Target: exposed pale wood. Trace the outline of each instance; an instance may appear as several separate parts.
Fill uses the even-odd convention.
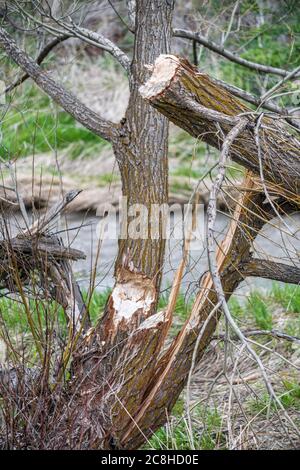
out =
[[[165,422],[167,413],[172,409],[186,382],[189,372],[197,336],[210,313],[218,302],[211,275],[207,273],[202,278],[197,296],[190,315],[177,337],[164,355],[159,359],[156,369],[156,373],[138,413],[134,418],[122,440],[127,448],[134,448],[140,445],[145,439],[140,430],[141,428],[148,437],[160,426]],[[252,241],[268,219],[272,218],[271,212],[264,208],[263,204],[264,196],[255,190],[255,183],[248,172],[243,185],[244,190],[241,194],[233,218],[226,235],[217,252],[217,262],[227,300],[245,277],[240,268],[245,261],[249,258]],[[221,311],[217,311],[208,322],[197,351],[197,362],[199,362],[215,330]]]
[[[255,118],[248,107],[236,98],[228,91],[218,85],[207,75],[201,72],[184,59],[168,55],[162,55],[156,61],[152,76],[140,90],[142,96],[164,115],[195,137],[202,140],[220,149],[225,136],[236,123],[239,115],[245,115],[249,121],[248,127],[235,142],[230,151],[230,158],[259,175],[259,164],[256,145],[253,133]],[[274,119],[264,117],[261,128],[261,148],[264,179],[289,191],[298,198],[300,187],[300,142],[296,137],[286,131],[284,127]]]

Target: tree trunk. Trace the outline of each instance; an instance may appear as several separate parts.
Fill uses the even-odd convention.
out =
[[[201,280],[199,290],[190,315],[180,332],[166,352],[158,360],[153,379],[147,390],[139,411],[123,436],[122,443],[127,449],[137,448],[162,425],[166,422],[167,418],[185,385],[194,359],[194,367],[198,364],[206,349],[216,328],[221,312],[217,307],[218,301],[211,274],[207,273]],[[227,233],[217,252],[217,261],[223,287],[227,300],[246,276],[243,273],[243,267],[252,261],[250,252],[253,241],[266,222],[273,218],[272,208],[264,203],[265,196],[256,190],[256,185],[251,173],[249,172],[244,181],[244,191],[241,195]],[[251,275],[256,275],[254,266]],[[195,343],[199,335],[201,341]]]
[[[187,61],[172,55],[165,55],[157,59],[151,79],[140,89],[142,96],[163,114],[176,124],[184,129],[193,136],[219,149],[232,126],[236,124],[239,115],[246,114],[249,120],[249,124],[243,133],[239,136],[231,147],[230,156],[233,160],[259,175],[262,166],[264,179],[273,185],[281,187],[288,193],[299,201],[300,177],[300,142],[296,137],[288,133],[284,127],[274,119],[265,117],[262,121],[260,128],[260,142],[261,152],[258,151],[253,131],[256,125],[254,112],[208,76],[202,73]]]
[[[76,403],[80,416],[76,416],[76,423],[82,423],[78,430],[79,435],[90,434],[93,428],[97,437],[94,446],[104,448],[118,447],[120,439],[132,417],[136,414],[148,384],[152,378],[160,343],[160,332],[165,321],[161,313],[148,318],[155,313],[161,281],[165,248],[163,224],[160,222],[158,238],[153,240],[149,234],[146,238],[133,239],[130,235],[119,241],[119,250],[115,268],[116,283],[106,305],[104,315],[92,336],[87,338],[78,351],[73,364],[74,377],[73,390],[77,390],[77,378],[81,385]],[[136,6],[136,29],[129,104],[125,116],[120,125],[118,138],[113,140],[114,151],[120,170],[122,182],[122,195],[127,197],[127,214],[123,217],[121,231],[127,233],[132,217],[129,210],[136,204],[141,204],[148,212],[148,226],[149,224],[152,204],[162,205],[168,203],[168,163],[167,159],[168,137],[168,120],[157,111],[140,96],[139,87],[150,75],[144,64],[152,63],[159,54],[169,52],[171,36],[171,25],[173,2],[139,0]],[[94,383],[98,383],[98,392],[94,393]]]
[[[217,296],[210,273],[205,274],[199,284],[199,291],[191,313],[181,331],[166,351],[162,353],[163,342],[169,322],[164,312],[155,313],[161,280],[165,246],[161,222],[157,239],[148,237],[136,239],[130,235],[120,240],[115,272],[116,282],[112,293],[108,300],[103,317],[95,328],[86,332],[74,355],[71,367],[71,378],[64,390],[60,383],[53,395],[54,409],[47,416],[48,432],[42,445],[46,447],[92,449],[137,448],[159,427],[167,421],[167,417],[186,383],[191,366],[199,361],[215,329],[220,315]],[[272,119],[264,118],[259,129],[249,109],[213,81],[185,61],[169,55],[164,55],[157,61],[152,78],[139,90],[149,73],[144,65],[153,63],[158,55],[169,53],[173,1],[137,0],[135,12],[136,28],[134,54],[131,69],[131,94],[125,118],[118,126],[105,122],[59,86],[11,41],[5,32],[0,29],[0,38],[7,52],[36,82],[42,89],[88,129],[112,142],[121,173],[123,194],[128,198],[126,216],[123,221],[122,233],[127,232],[132,218],[130,211],[134,204],[141,204],[148,211],[147,220],[149,226],[149,212],[153,204],[161,205],[168,202],[168,177],[167,158],[168,118],[188,131],[192,135],[220,149],[229,130],[237,123],[239,114],[247,113],[249,125],[231,146],[231,157],[261,177],[262,169],[271,193],[286,197],[299,204],[300,165],[299,161],[300,147],[298,140]],[[260,261],[257,271],[250,252],[253,240],[261,228],[274,214],[262,191],[262,182],[248,171],[229,231],[217,253],[217,264],[227,299],[245,276],[260,274],[265,276],[275,268]],[[260,153],[253,133],[254,128],[260,130]],[[299,273],[294,271],[289,276],[296,281]],[[281,198],[276,201],[279,211]]]

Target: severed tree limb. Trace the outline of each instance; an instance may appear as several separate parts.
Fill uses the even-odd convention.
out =
[[[298,121],[294,119],[288,110],[277,105],[269,101],[263,102],[262,103],[261,99],[244,90],[233,85],[227,83],[222,80],[211,77],[212,82],[230,92],[232,95],[260,108],[262,108],[282,116],[282,118],[294,128],[299,131],[300,129],[300,125]]]
[[[248,120],[248,126],[231,147],[230,156],[233,160],[259,175],[259,162],[253,130],[255,126],[255,120],[250,109],[226,90],[218,85],[207,75],[202,73],[187,61],[172,55],[162,55],[156,60],[152,77],[139,89],[143,97],[173,122],[184,129],[192,135],[220,149],[225,138],[230,130],[237,122],[240,116],[245,115]],[[291,191],[297,199],[300,189],[300,141],[295,137],[287,132],[283,126],[275,120],[267,117],[262,120],[261,127],[261,159],[266,181]]]
[[[197,42],[205,47],[210,50],[216,53],[237,64],[241,65],[257,72],[273,74],[278,75],[284,77],[288,76],[290,72],[280,68],[277,68],[258,63],[253,62],[243,58],[233,53],[227,49],[204,37],[200,33],[182,29],[173,29],[173,37],[179,37],[189,39]],[[300,73],[298,72],[290,78],[300,77]]]
[[[55,81],[34,62],[27,54],[27,53],[19,48],[13,38],[2,28],[0,28],[0,44],[10,58],[24,70],[47,95],[48,95],[67,112],[85,127],[97,135],[111,142],[118,136],[117,125],[109,121],[104,119],[92,110],[86,106],[76,97]]]
[[[287,283],[296,284],[300,284],[300,268],[296,266],[263,259],[251,258],[239,267],[241,271],[245,277],[259,277],[267,279],[270,279]]]

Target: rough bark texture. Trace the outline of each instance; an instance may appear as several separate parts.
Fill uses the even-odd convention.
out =
[[[201,331],[211,312],[218,302],[211,275],[207,273],[202,279],[198,293],[191,313],[184,326],[171,346],[159,360],[156,367],[156,373],[147,391],[139,412],[123,437],[122,443],[127,448],[136,448],[144,442],[145,436],[149,436],[167,420],[167,416],[176,402],[186,383],[192,363],[193,354],[197,337],[201,333],[201,338],[196,355],[196,364],[199,362],[215,330],[221,311],[217,311],[209,320],[205,327],[204,331]],[[263,205],[264,195],[256,192],[254,183],[250,174],[246,178],[244,186],[245,190],[237,205],[233,219],[226,236],[220,246],[217,255],[217,260],[223,286],[227,300],[244,278],[241,268],[246,263],[251,260],[250,252],[253,240],[266,221],[273,217],[269,207]]]
[[[159,427],[165,423],[170,412],[185,384],[192,364],[196,339],[201,332],[201,337],[196,354],[196,363],[200,359],[214,331],[221,311],[211,314],[218,302],[211,275],[206,273],[199,284],[199,291],[190,316],[176,338],[165,352],[160,353],[170,320],[164,312],[155,313],[161,278],[165,245],[161,225],[158,240],[128,238],[120,241],[115,273],[116,283],[106,306],[104,317],[95,328],[88,330],[78,346],[71,365],[71,379],[65,388],[57,389],[53,396],[56,401],[55,413],[49,404],[49,414],[45,413],[48,429],[43,438],[42,447],[91,449],[137,448]],[[121,173],[123,194],[128,198],[128,208],[137,203],[143,205],[150,210],[152,204],[167,204],[167,148],[168,128],[165,116],[188,131],[192,135],[220,148],[227,134],[237,121],[237,115],[250,112],[247,107],[210,79],[185,61],[172,56],[165,56],[159,61],[155,76],[142,91],[145,101],[139,93],[139,87],[148,77],[149,72],[145,65],[153,63],[159,54],[168,54],[171,35],[171,22],[173,1],[150,0],[138,0],[135,7],[136,34],[133,60],[131,68],[131,95],[125,118],[119,125],[112,125],[84,106],[51,79],[0,30],[0,39],[6,51],[42,89],[80,122],[92,131],[112,142]],[[217,253],[217,264],[227,299],[246,275],[272,275],[273,267],[260,261],[257,272],[250,253],[253,240],[266,221],[273,217],[273,212],[266,203],[261,184],[249,172],[245,179],[231,225]],[[260,129],[261,135],[262,165],[265,177],[272,186],[272,195],[289,196],[294,202],[298,201],[299,179],[299,142],[274,121],[264,118]],[[231,148],[231,157],[260,176],[260,166],[256,144],[253,134],[255,123],[253,116],[248,115],[249,124],[243,134],[236,139]],[[290,269],[289,279],[297,280],[298,272]],[[128,228],[130,217],[125,218],[123,230]],[[281,266],[281,276],[286,275],[285,267]],[[39,414],[35,432],[39,432]]]
[[[259,162],[257,148],[253,133],[255,125],[255,118],[250,109],[226,90],[217,84],[207,75],[201,72],[184,59],[165,55],[157,59],[152,77],[140,90],[143,97],[173,122],[184,129],[196,138],[201,139],[216,148],[220,148],[224,139],[231,127],[236,124],[239,115],[246,113],[249,120],[249,125],[231,148],[230,156],[233,160],[259,175]],[[283,126],[274,119],[264,117],[260,131],[261,153],[264,179],[291,191],[294,195],[299,196],[300,182],[300,143],[298,139],[287,132]]]
[[[73,366],[75,380],[72,389],[77,389],[77,379],[81,383],[75,405],[80,414],[84,413],[86,419],[76,417],[76,423],[81,422],[77,432],[81,435],[94,429],[96,438],[95,447],[108,448],[119,446],[121,438],[138,409],[149,382],[152,378],[159,349],[161,332],[164,328],[165,319],[159,314],[154,315],[157,303],[163,267],[165,244],[161,223],[158,238],[134,239],[129,236],[119,241],[119,250],[115,268],[116,283],[107,303],[103,318],[92,335],[87,338],[77,353]],[[167,158],[168,120],[157,111],[139,95],[139,87],[150,74],[144,65],[153,62],[160,53],[169,53],[173,2],[168,2],[141,0],[136,4],[136,28],[134,53],[132,65],[131,90],[129,103],[125,117],[120,124],[118,137],[112,142],[120,170],[122,182],[122,194],[127,197],[127,207],[129,211],[133,204],[141,204],[148,209],[150,218],[152,204],[162,205],[168,202],[168,165]],[[128,214],[123,220],[122,232],[128,233],[128,226],[131,220]],[[94,384],[99,384],[96,391]]]
[[[111,348],[113,344],[118,343],[138,327],[141,322],[155,312],[161,279],[165,248],[165,243],[161,223],[158,239],[149,237],[135,239],[130,237],[128,226],[132,219],[128,213],[135,204],[140,204],[148,210],[148,225],[153,204],[165,204],[168,200],[168,164],[167,160],[168,120],[143,100],[138,91],[141,84],[149,75],[144,65],[152,61],[163,51],[169,52],[171,37],[171,25],[173,2],[166,4],[158,0],[153,1],[141,0],[136,4],[136,29],[134,53],[132,67],[131,93],[125,117],[121,124],[118,137],[114,142],[114,149],[120,170],[122,182],[122,195],[127,197],[127,213],[122,221],[122,233],[126,234],[124,238],[119,240],[119,249],[115,268],[116,284],[108,301],[104,316],[99,326],[99,335],[106,344],[105,348]],[[114,354],[120,354],[120,347],[114,349]]]

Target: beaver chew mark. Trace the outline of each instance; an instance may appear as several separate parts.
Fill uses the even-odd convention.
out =
[[[149,99],[153,96],[157,95],[167,87],[174,76],[179,65],[179,61],[177,57],[172,55],[162,54],[156,59],[154,66],[153,72],[149,80],[143,85],[139,89],[141,96],[146,99]]]
[[[115,329],[121,321],[129,322],[137,311],[143,312],[143,316],[147,317],[155,300],[155,290],[153,286],[141,283],[138,279],[136,282],[133,275],[133,279],[129,281],[121,283],[117,283],[112,293],[114,316],[114,324]]]

